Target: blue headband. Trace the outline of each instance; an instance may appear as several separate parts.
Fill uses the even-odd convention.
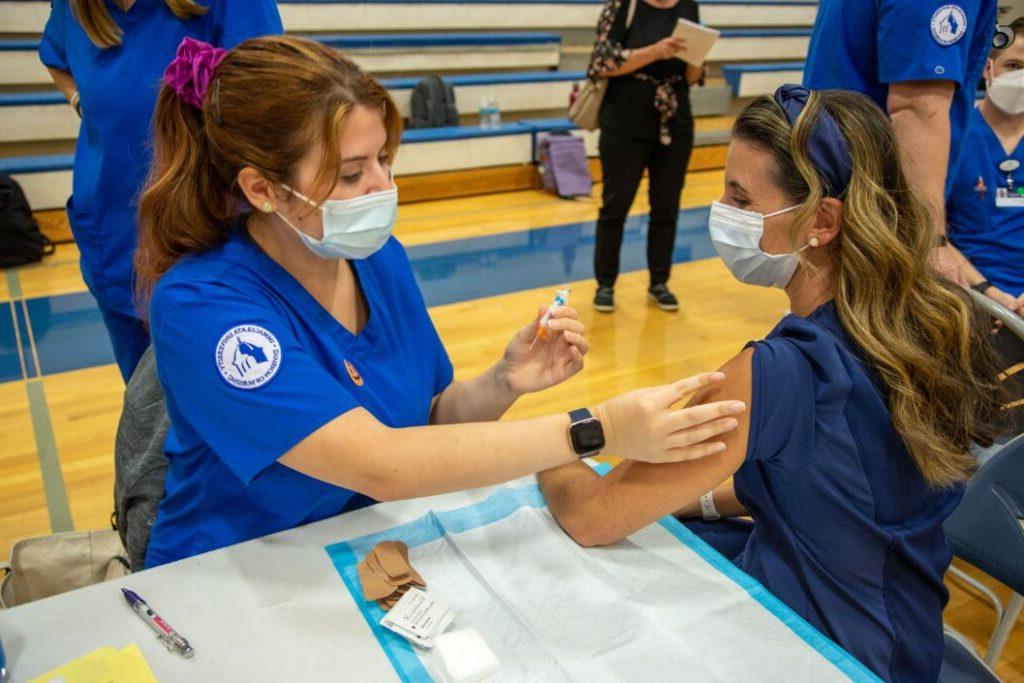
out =
[[[807,141],[807,150],[813,165],[825,182],[827,195],[831,197],[843,197],[851,180],[852,170],[852,159],[845,139],[836,121],[826,109],[820,108],[818,119]],[[788,84],[780,87],[774,94],[774,100],[783,110],[790,124],[794,125],[807,103],[811,91],[799,85]]]

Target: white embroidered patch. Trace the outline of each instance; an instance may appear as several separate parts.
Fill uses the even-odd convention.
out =
[[[258,388],[271,380],[281,367],[282,352],[280,344],[274,335],[264,328],[256,325],[240,325],[229,330],[221,338],[217,344],[215,352],[217,366],[222,376],[230,385],[240,389],[249,390]]]
[[[956,43],[964,36],[967,30],[967,18],[965,12],[960,6],[953,4],[947,4],[936,10],[931,19],[931,30],[933,38],[940,44],[946,46]]]

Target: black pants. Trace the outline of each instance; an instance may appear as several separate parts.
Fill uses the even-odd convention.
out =
[[[647,248],[647,257],[651,286],[666,283],[670,275],[680,198],[686,170],[693,145],[693,126],[673,137],[671,146],[663,146],[656,140],[637,140],[602,130],[599,141],[599,151],[602,168],[603,200],[597,224],[594,261],[596,278],[600,286],[613,286],[619,273],[619,263],[624,224],[645,170],[649,173],[649,201],[651,206]]]

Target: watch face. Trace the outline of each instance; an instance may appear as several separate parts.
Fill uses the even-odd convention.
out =
[[[605,446],[605,441],[602,428],[600,424],[597,420],[592,419],[573,425],[570,432],[573,447],[577,454],[581,455],[601,450]]]

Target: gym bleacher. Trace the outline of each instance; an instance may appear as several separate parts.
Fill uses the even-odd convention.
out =
[[[394,171],[403,181],[403,202],[437,196],[437,187],[466,187],[461,183],[436,183],[447,174],[487,171],[491,187],[509,190],[538,186],[535,151],[538,134],[573,127],[565,115],[573,85],[582,81],[601,4],[599,0],[480,0],[278,0],[286,31],[305,35],[342,50],[382,80],[407,118],[413,88],[424,75],[439,74],[453,85],[461,126],[406,131]],[[704,86],[693,89],[691,98],[697,131],[691,171],[721,168],[731,119],[746,98],[772,91],[779,82],[799,80],[817,5],[814,0],[702,0],[701,20],[723,32],[709,56],[710,77]],[[61,209],[70,191],[77,118],[54,87],[36,54],[50,4],[41,0],[0,0],[0,171],[13,175],[23,187],[36,210]],[[481,127],[477,113],[482,98],[496,98],[504,121],[499,127]],[[597,133],[576,132],[585,138],[589,156],[597,157]],[[430,193],[418,191],[418,180],[429,180]]]

